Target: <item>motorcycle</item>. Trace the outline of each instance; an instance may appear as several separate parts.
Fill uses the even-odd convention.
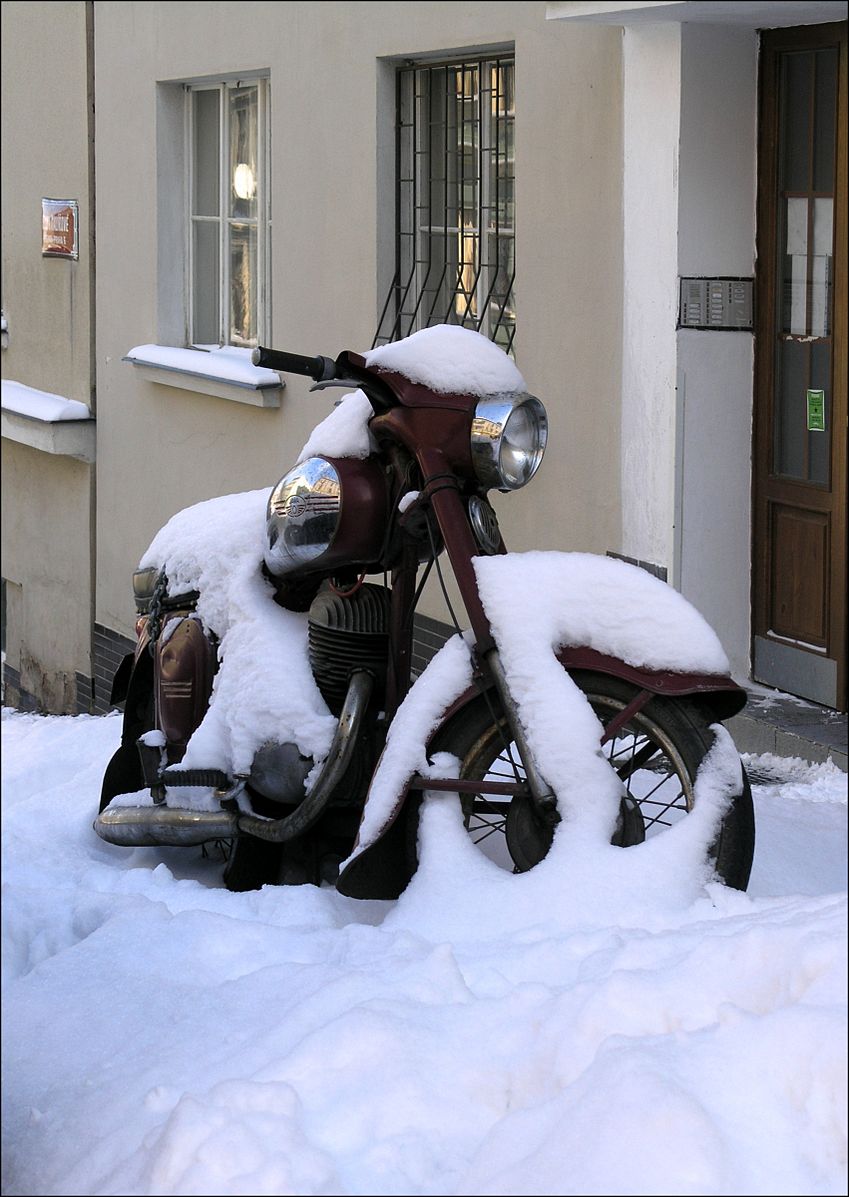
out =
[[[535,478],[549,431],[546,412],[506,353],[478,333],[456,326],[438,326],[363,354],[308,357],[262,347],[252,351],[254,365],[312,378],[314,391],[339,386],[350,391],[313,433],[295,465],[271,490],[207,501],[176,515],[158,534],[134,575],[137,644],[114,675],[112,703],[125,703],[121,743],[106,770],[95,831],[116,845],[222,845],[225,886],[238,892],[268,884],[332,883],[352,898],[396,898],[416,871],[419,810],[425,794],[457,794],[468,833],[495,862],[519,874],[545,859],[556,836],[593,819],[611,845],[630,850],[674,830],[714,801],[704,852],[716,878],[745,890],[754,852],[754,817],[748,778],[722,722],[744,708],[746,692],[731,679],[721,646],[700,615],[671,587],[623,560],[567,553],[508,553],[488,493],[518,491]],[[426,580],[435,569],[457,632],[414,679],[413,617]],[[452,568],[468,627],[461,630],[442,571],[443,556]],[[709,782],[718,752],[723,761],[720,802]]]

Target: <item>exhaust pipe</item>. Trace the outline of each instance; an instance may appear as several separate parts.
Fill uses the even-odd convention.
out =
[[[234,837],[237,832],[237,816],[226,811],[208,812],[156,805],[156,806],[108,808],[99,814],[92,826],[101,838],[115,845],[128,847],[165,845],[172,846],[191,846],[214,840]]]
[[[357,670],[350,676],[348,689],[332,744],[322,770],[313,787],[293,812],[280,819],[269,819],[247,814],[238,815],[238,828],[244,832],[272,843],[283,843],[301,836],[320,818],[328,804],[335,788],[341,781],[353,757],[363,717],[368,706],[374,683],[374,677],[366,670]]]
[[[242,832],[273,843],[284,843],[305,833],[323,814],[336,787],[342,779],[352,759],[363,718],[371,696],[374,679],[366,670],[357,670],[352,675],[333,741],[321,772],[311,791],[291,813],[280,819],[271,819],[249,814],[197,811],[156,804],[151,806],[108,808],[99,814],[93,825],[97,834],[106,841],[121,846],[193,846],[212,840],[231,838]]]

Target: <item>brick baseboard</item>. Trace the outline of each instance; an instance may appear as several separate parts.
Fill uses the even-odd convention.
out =
[[[419,676],[436,653],[451,636],[455,634],[455,629],[450,625],[417,613],[414,618],[414,623],[412,657],[412,672],[414,677]]]
[[[21,686],[20,672],[4,662],[3,669],[3,705],[25,712],[38,712],[41,708],[37,699]]]
[[[135,650],[135,641],[104,626],[96,623],[94,627],[93,649],[92,710],[94,714],[104,714],[114,709],[110,702],[111,687],[114,674],[124,657]]]

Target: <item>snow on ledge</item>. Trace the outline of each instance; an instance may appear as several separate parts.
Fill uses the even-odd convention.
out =
[[[254,389],[280,388],[282,384],[279,375],[273,370],[253,366],[250,360],[251,350],[234,347],[219,347],[209,350],[186,349],[152,344],[145,344],[130,349],[124,359],[138,365],[144,365],[219,380]]]
[[[47,423],[53,423],[65,421],[86,420],[92,418],[89,408],[81,402],[36,389],[16,381],[6,379],[2,381],[2,410],[11,412]]]

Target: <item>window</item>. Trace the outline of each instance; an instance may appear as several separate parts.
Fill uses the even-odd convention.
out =
[[[436,323],[454,323],[477,329],[511,352],[515,335],[514,63],[511,57],[492,57],[435,65],[409,65],[398,72],[397,89],[396,152],[396,240],[395,271],[374,344],[386,343]]]
[[[270,188],[268,184],[268,85],[264,78],[187,86],[187,118],[191,151],[189,156],[188,341],[197,346],[226,345],[249,347],[266,338],[270,322],[269,286],[271,227]]]

